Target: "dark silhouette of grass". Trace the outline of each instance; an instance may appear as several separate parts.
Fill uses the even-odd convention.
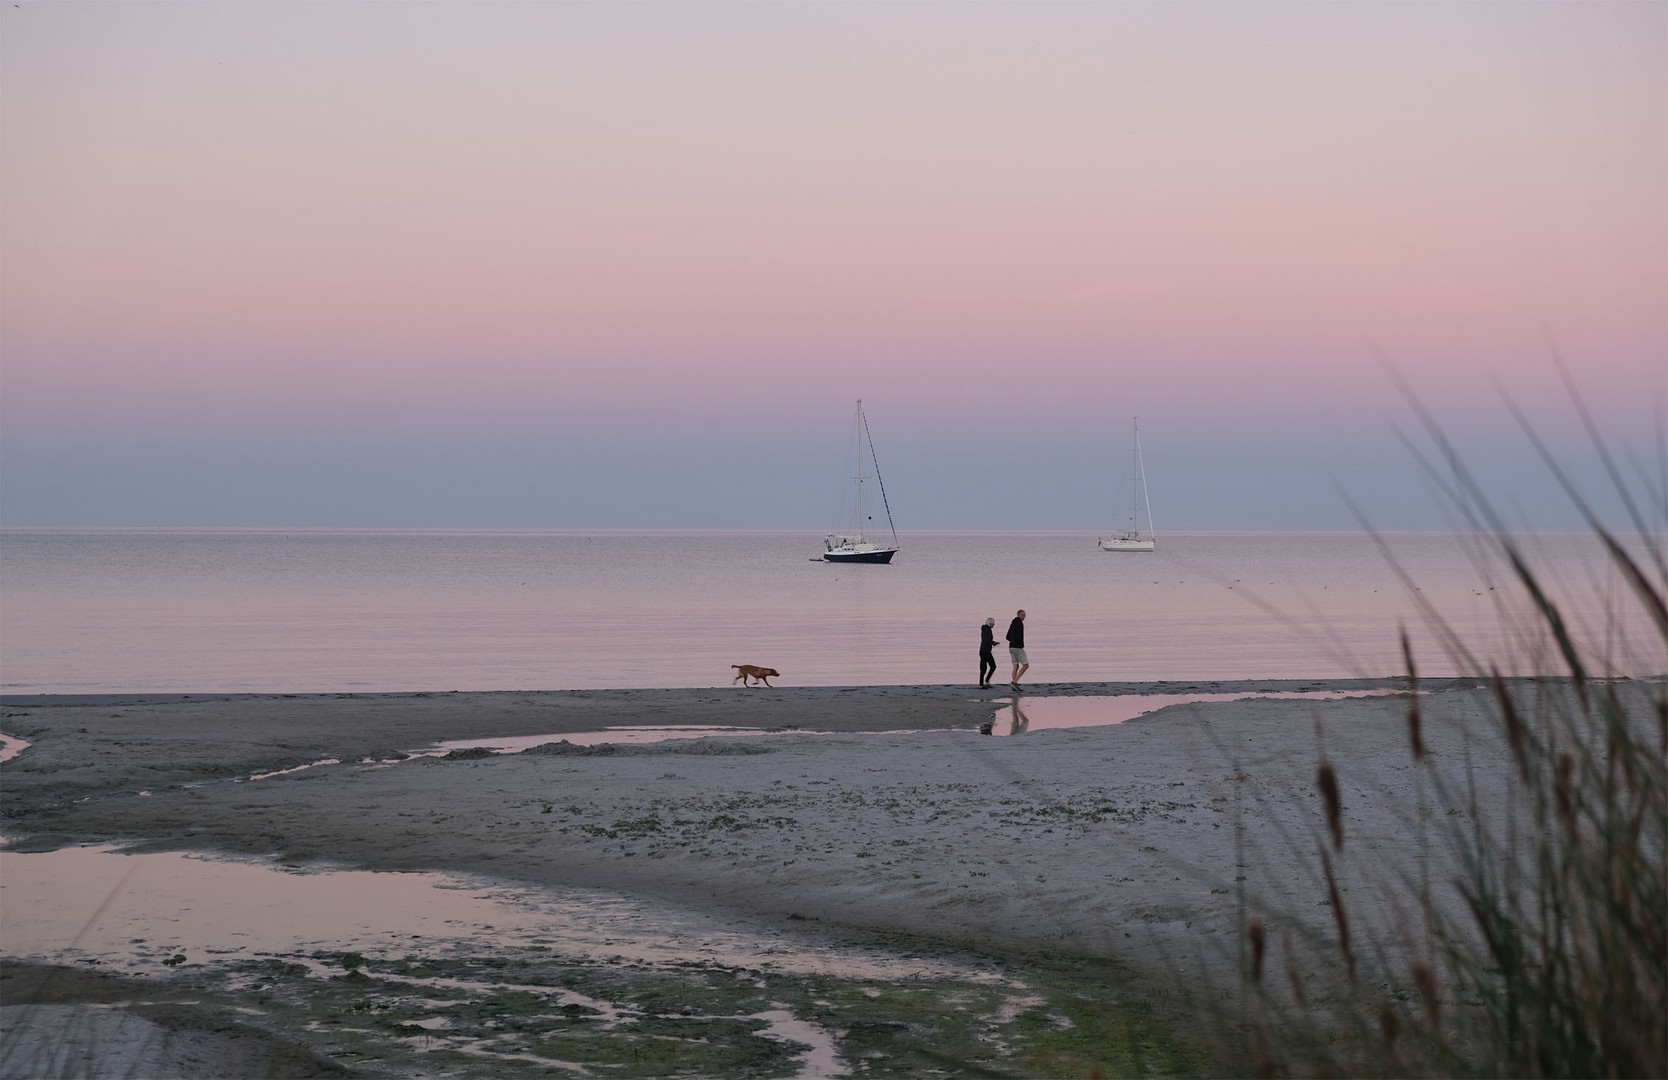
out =
[[[1331,936],[1313,930],[1296,943],[1281,929],[1286,981],[1270,973],[1271,925],[1300,922],[1277,912],[1248,913],[1242,927],[1243,1008],[1228,1027],[1231,1051],[1257,1075],[1600,1077],[1668,1076],[1668,684],[1668,571],[1660,522],[1668,520],[1668,498],[1626,480],[1572,386],[1572,396],[1633,530],[1630,538],[1608,529],[1528,423],[1517,419],[1585,521],[1620,589],[1602,593],[1607,618],[1597,634],[1583,632],[1558,601],[1527,540],[1513,533],[1437,425],[1413,402],[1436,451],[1434,459],[1408,443],[1450,505],[1457,523],[1479,541],[1473,557],[1510,592],[1501,603],[1531,677],[1514,679],[1468,645],[1399,573],[1452,666],[1477,678],[1488,694],[1490,720],[1504,748],[1497,763],[1466,758],[1462,777],[1437,763],[1427,749],[1416,658],[1405,629],[1401,639],[1409,689],[1405,717],[1419,806],[1409,817],[1419,852],[1417,871],[1389,870],[1377,898],[1350,898],[1340,891],[1333,866],[1347,844],[1336,767],[1323,758],[1315,778],[1324,820],[1317,830],[1318,879],[1334,919]],[[1478,772],[1491,767],[1508,770],[1505,806],[1482,806]],[[1325,981],[1301,974],[1330,967],[1337,977]],[[1445,870],[1431,875],[1432,848]]]

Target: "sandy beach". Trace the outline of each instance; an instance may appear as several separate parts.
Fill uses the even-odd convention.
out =
[[[1143,980],[1222,988],[1236,985],[1241,915],[1255,911],[1296,940],[1324,943],[1333,927],[1314,853],[1324,830],[1313,778],[1323,755],[1340,775],[1346,843],[1337,858],[1341,885],[1364,927],[1386,916],[1373,898],[1378,885],[1435,854],[1413,842],[1417,806],[1402,696],[1178,704],[1122,724],[989,737],[978,730],[1001,710],[983,695],[953,686],[460,694],[8,699],[2,730],[31,744],[4,768],[4,836],[18,853],[113,841],[141,851],[199,851],[270,857],[287,865],[470,874],[537,888],[589,888],[805,928],[899,935],[949,951],[1116,964]],[[1444,682],[1423,697],[1425,738],[1437,759],[1471,767],[1482,806],[1499,799],[1507,772],[1480,691]],[[1393,683],[1245,683],[1038,686],[1031,701],[1060,696],[1393,688]],[[637,745],[578,745],[562,736],[617,726],[671,724],[759,728],[771,734],[680,739]],[[404,757],[439,741],[549,735],[524,753]],[[1324,962],[1305,952],[1308,978],[1325,979]]]

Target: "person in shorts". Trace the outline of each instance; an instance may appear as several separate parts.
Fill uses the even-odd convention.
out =
[[[1020,688],[1019,681],[1029,667],[1024,638],[1024,621],[1027,613],[1021,608],[1010,623],[1006,635],[1012,667],[1011,686],[1017,692]]]

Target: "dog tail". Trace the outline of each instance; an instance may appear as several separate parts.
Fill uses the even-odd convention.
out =
[[[731,668],[739,670],[742,665],[732,664]]]

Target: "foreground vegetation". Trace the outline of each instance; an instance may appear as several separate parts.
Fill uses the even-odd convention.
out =
[[[1347,841],[1338,771],[1323,758],[1316,772],[1315,881],[1332,915],[1331,934],[1294,941],[1291,914],[1248,907],[1243,926],[1241,1009],[1229,1016],[1229,1041],[1256,1075],[1629,1077],[1668,1076],[1668,767],[1668,574],[1659,522],[1668,520],[1668,497],[1637,498],[1596,435],[1594,441],[1633,528],[1625,535],[1608,530],[1542,446],[1543,455],[1588,523],[1603,560],[1602,574],[1577,583],[1575,595],[1602,600],[1603,617],[1588,629],[1557,587],[1560,568],[1537,566],[1529,541],[1513,534],[1434,425],[1438,456],[1426,466],[1447,495],[1496,603],[1524,680],[1508,679],[1501,661],[1482,656],[1428,607],[1423,618],[1453,667],[1491,689],[1491,734],[1510,773],[1505,805],[1480,803],[1475,772],[1493,765],[1468,759],[1459,772],[1427,751],[1415,651],[1405,631],[1407,753],[1420,793],[1405,822],[1418,870],[1382,872],[1370,898],[1340,888]]]

